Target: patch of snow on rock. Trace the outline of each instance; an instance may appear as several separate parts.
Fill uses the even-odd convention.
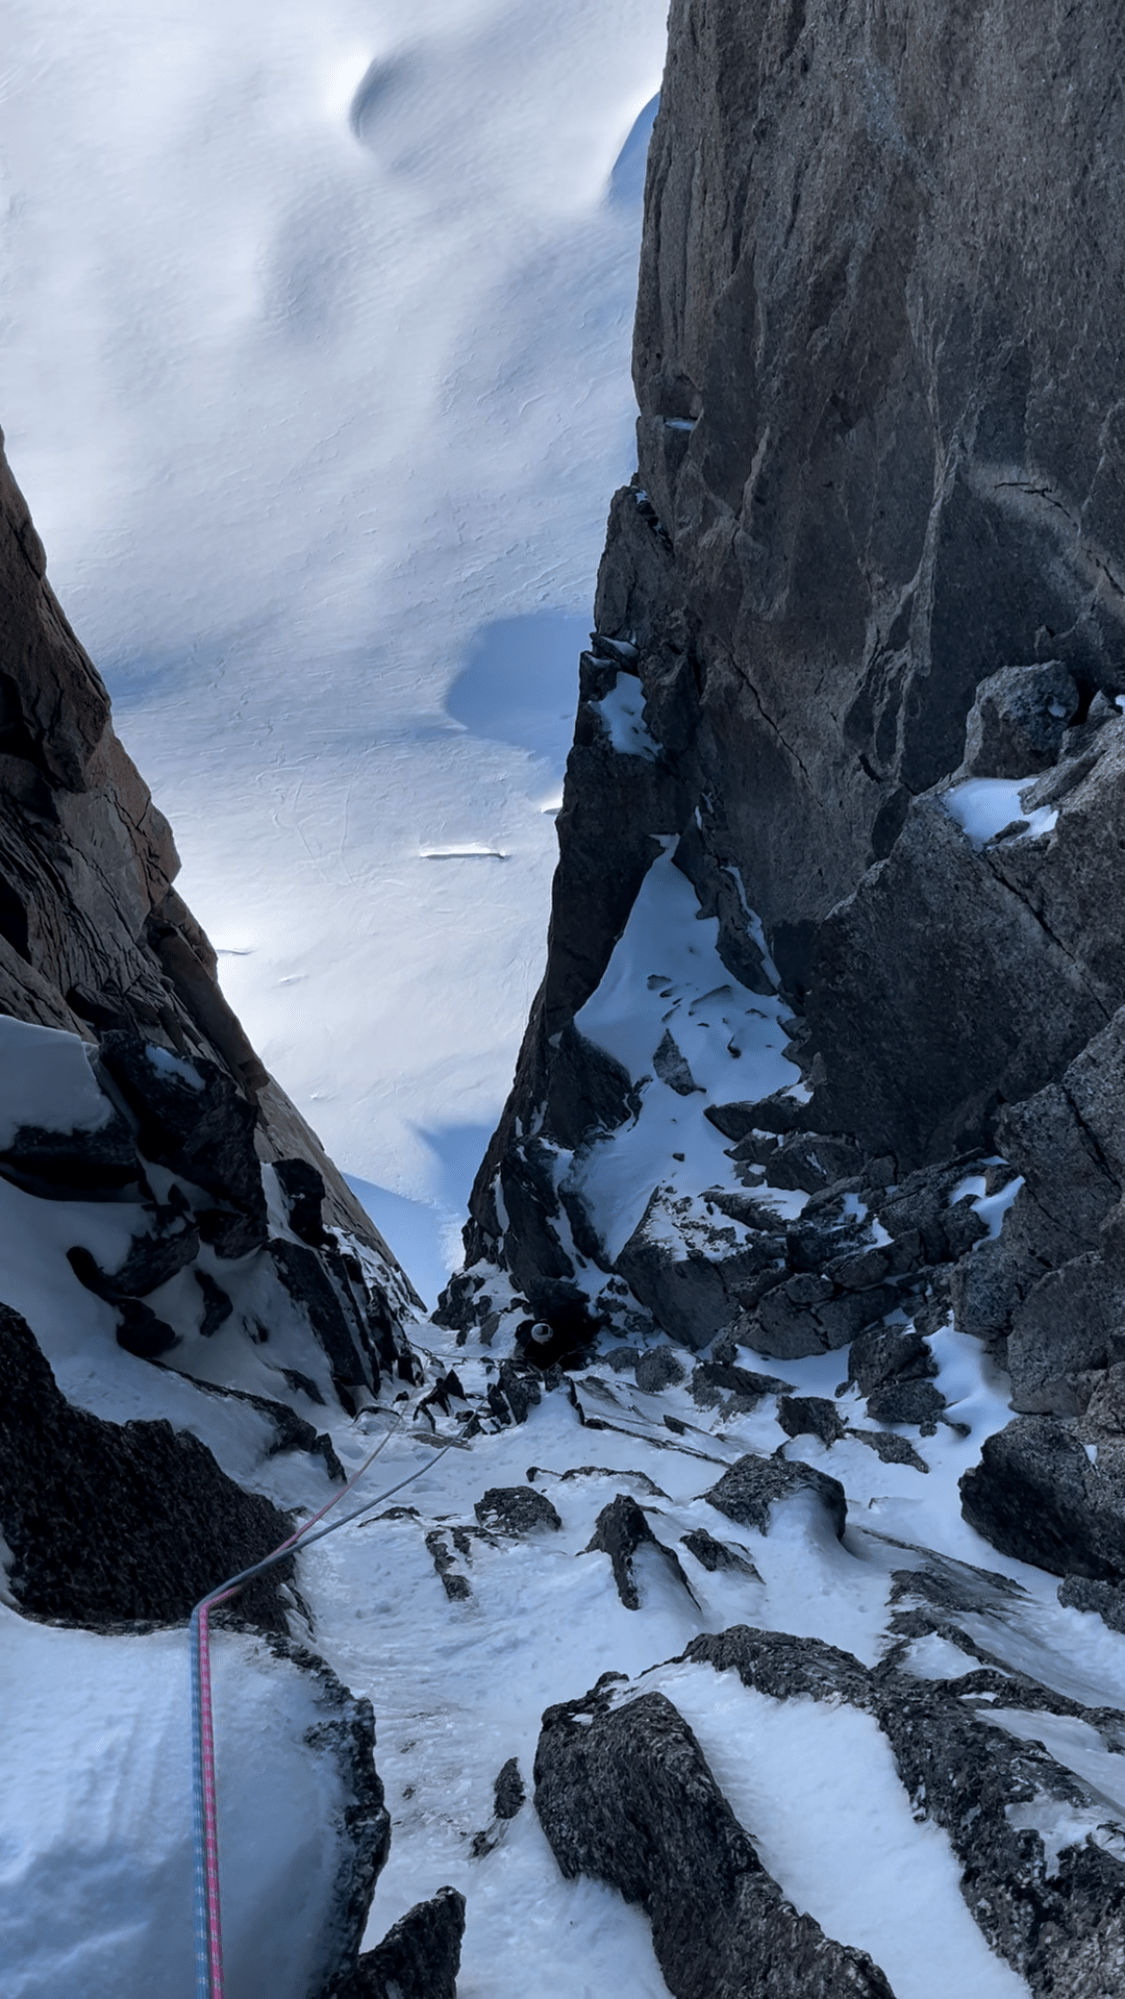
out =
[[[113,1114],[113,1107],[99,1087],[91,1064],[92,1048],[77,1035],[4,1016],[0,1020],[0,1149],[11,1145],[20,1126],[33,1126],[50,1132],[93,1131],[103,1128]]]

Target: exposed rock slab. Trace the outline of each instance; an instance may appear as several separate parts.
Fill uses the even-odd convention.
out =
[[[663,1694],[649,1692],[614,1709],[609,1688],[603,1683],[584,1699],[547,1709],[535,1759],[535,1809],[563,1873],[570,1879],[584,1873],[609,1882],[651,1916],[655,1952],[666,1982],[677,1999],[806,1999],[894,1999],[885,1978],[865,1953],[831,1941],[810,1917],[796,1913],[773,1881],[719,1789],[691,1729]]]

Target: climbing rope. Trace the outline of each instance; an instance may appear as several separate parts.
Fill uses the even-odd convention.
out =
[[[245,1585],[286,1558],[299,1543],[306,1548],[366,1514],[432,1468],[461,1439],[453,1439],[402,1480],[314,1534],[310,1531],[358,1484],[397,1429],[402,1413],[351,1479],[298,1530],[261,1561],[224,1582],[194,1606],[190,1622],[193,1775],[192,1794],[196,1980],[197,1999],[223,1999],[223,1956],[217,1827],[217,1809],[210,1655],[210,1613]]]

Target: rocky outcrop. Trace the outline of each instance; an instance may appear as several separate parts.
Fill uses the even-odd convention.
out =
[[[693,1733],[667,1697],[653,1692],[615,1707],[612,1673],[585,1699],[547,1709],[535,1759],[535,1809],[564,1876],[587,1874],[610,1883],[652,1917],[654,1952],[675,1999],[785,1999],[814,1992],[830,1999],[893,1999],[885,1977],[866,1954],[831,1941],[809,1916],[798,1914],[771,1878],[716,1783]]]
[[[198,1438],[165,1422],[110,1423],[65,1402],[25,1320],[0,1304],[0,1526],[14,1559],[8,1585],[24,1613],[101,1628],[182,1622],[197,1601],[224,1578],[264,1558],[292,1532],[287,1516],[260,1495],[245,1492],[224,1473]],[[274,1631],[287,1631],[282,1585],[290,1566],[284,1563],[240,1592],[238,1612]]]
[[[395,1270],[394,1259],[294,1106],[266,1072],[218,987],[215,951],[172,885],[180,867],[170,829],[114,733],[106,687],[70,627],[46,577],[46,556],[6,462],[0,454],[0,1009],[10,1017],[73,1032],[101,1055],[139,1124],[143,1151],[155,1161],[170,1147],[179,1166],[226,1201],[264,1213],[256,1160],[297,1158],[315,1168],[324,1182],[330,1221],[371,1246]],[[205,1078],[205,1101],[193,1103],[188,1158],[175,1108],[175,1063],[191,1062]],[[65,1180],[68,1160],[37,1158],[25,1166],[46,1181]],[[172,1059],[160,1068],[145,1060],[146,1048]],[[96,1184],[107,1186],[114,1169],[109,1159]]]
[[[1110,301],[1122,276],[1123,113],[1103,82],[1120,36],[1039,0],[956,17],[918,0],[837,10],[819,1],[673,0],[666,74],[650,151],[634,357],[639,473],[612,502],[564,798],[545,983],[530,1020],[511,1098],[473,1191],[464,1287],[449,1298],[468,1326],[497,1269],[537,1315],[700,1350],[730,1341],[785,1362],[852,1346],[849,1372],[877,1423],[932,1431],[946,1415],[922,1339],[952,1318],[1010,1368],[1014,1411],[1051,1419],[1075,1448],[1124,1438],[1125,958],[1116,914],[1125,813],[1125,567],[1119,329]],[[924,1467],[912,1445],[886,1431],[861,1433],[874,1450]],[[791,1409],[792,1435],[833,1434],[831,1413]],[[684,984],[690,953],[708,958],[708,980]]]
[[[617,1592],[623,1605],[630,1610],[639,1610],[641,1601],[636,1572],[638,1551],[649,1551],[671,1581],[679,1586],[694,1601],[688,1581],[677,1556],[655,1536],[637,1500],[627,1493],[620,1493],[598,1515],[594,1533],[584,1553],[601,1552],[609,1556]]]
[[[931,1818],[945,1829],[962,1870],[961,1891],[990,1945],[1021,1974],[1036,1994],[1111,1992],[1125,1969],[1125,1871],[1117,1828],[1106,1824],[1101,1795],[1052,1757],[1040,1742],[1023,1740],[989,1721],[992,1705],[1079,1716],[1112,1747],[1118,1742],[1122,1717],[1085,1709],[1030,1680],[985,1671],[934,1684],[884,1666],[871,1671],[852,1656],[822,1642],[741,1627],[695,1639],[685,1656],[721,1671],[735,1670],[744,1684],[776,1699],[844,1700],[871,1713],[886,1735],[917,1819]]]
[[[360,1957],[356,1973],[345,1985],[334,1988],[330,1999],[455,1999],[465,1919],[465,1897],[449,1886],[440,1889],[431,1900],[417,1904],[390,1930],[380,1944]]]

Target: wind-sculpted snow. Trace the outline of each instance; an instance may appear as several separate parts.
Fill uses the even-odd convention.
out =
[[[177,826],[189,899],[219,945],[224,984],[259,1050],[350,1173],[439,1207],[429,1224],[460,1217],[475,1159],[442,1186],[447,1133],[496,1121],[541,963],[557,807],[607,495],[631,469],[634,404],[628,373],[645,153],[664,52],[665,0],[348,0],[239,7],[179,0],[159,20],[135,0],[88,20],[69,0],[16,4],[6,19],[3,262],[7,311],[0,394],[13,457],[50,550],[53,576],[109,683],[128,742]],[[500,726],[464,697],[499,632],[523,682],[525,726]],[[506,868],[421,860],[433,847],[503,850]],[[576,633],[562,670],[556,626]]]

